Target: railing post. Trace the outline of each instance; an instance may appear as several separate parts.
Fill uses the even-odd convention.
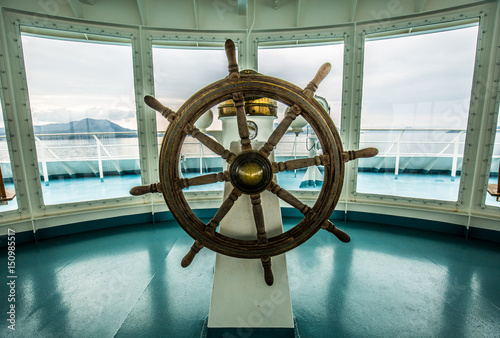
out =
[[[199,159],[200,171],[200,175],[203,174],[203,146],[201,142],[199,142]]]
[[[461,132],[458,137],[455,138],[454,143],[453,157],[452,162],[452,164],[451,175],[453,181],[456,175],[458,158],[459,147],[460,137],[461,136],[463,132]]]
[[[297,146],[298,134],[300,133],[295,133],[295,137],[294,142],[292,148],[292,156],[295,158],[293,159],[297,159]],[[294,169],[294,178],[296,178],[297,173],[297,169]]]
[[[96,140],[97,152],[98,162],[99,174],[101,182],[103,182],[103,171],[102,164],[101,149],[100,142],[96,135],[93,135]]]
[[[38,137],[35,137],[36,141],[40,144],[41,150],[41,154],[42,169],[44,180],[45,185],[48,186],[49,186],[49,179],[47,166],[46,159],[46,153],[45,146]]]
[[[401,143],[400,141],[402,133],[401,133],[399,137],[397,138],[396,143],[396,150],[395,169],[395,179],[399,178],[398,177],[399,171],[399,167],[401,148]]]

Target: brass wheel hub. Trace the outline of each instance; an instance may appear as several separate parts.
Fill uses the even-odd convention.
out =
[[[267,157],[256,151],[247,151],[238,155],[231,164],[229,170],[229,174],[230,180],[234,187],[246,194],[256,194],[262,192],[268,186],[272,179],[272,167]]]

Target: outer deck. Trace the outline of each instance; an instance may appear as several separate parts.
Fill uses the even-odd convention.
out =
[[[294,317],[301,337],[497,337],[500,318],[500,299],[498,291],[500,280],[500,250],[497,244],[404,228],[358,222],[336,222],[337,226],[347,231],[353,237],[350,244],[341,243],[323,230],[303,245],[287,254]],[[207,249],[202,250],[188,269],[180,268],[180,260],[193,242],[173,221],[100,230],[21,245],[16,248],[16,332],[10,332],[4,324],[0,329],[1,337],[200,337],[209,308],[215,254]],[[258,321],[260,313],[256,308],[244,322]],[[285,228],[296,224],[297,218],[284,218]],[[1,282],[0,290],[5,296],[8,292],[8,285]],[[9,302],[2,303],[2,312],[6,313]],[[246,338],[253,330],[245,330]]]
[[[430,174],[401,174],[397,177],[392,173],[383,173],[362,172],[358,174],[358,191],[366,193],[422,198],[450,201],[457,201],[460,177],[453,178],[448,175]],[[48,185],[42,185],[44,197],[44,202],[48,205],[87,201],[98,199],[105,199],[129,196],[128,191],[134,186],[141,184],[141,179],[139,175],[125,175],[121,176],[106,176],[102,182],[99,177],[71,178],[51,180]],[[283,172],[278,174],[278,183],[284,188],[291,191],[320,190],[321,186],[312,186],[300,187],[304,176],[304,171],[298,171],[296,175],[292,172]],[[222,182],[205,186],[190,187],[187,191],[222,190],[223,186]],[[5,205],[0,205],[0,211],[17,210],[17,203],[15,199]],[[486,195],[486,205],[500,206],[494,197]],[[187,173],[184,177],[191,177],[199,175],[199,173]],[[496,183],[498,179],[491,177],[489,183]],[[12,189],[14,185],[7,183],[5,188]]]

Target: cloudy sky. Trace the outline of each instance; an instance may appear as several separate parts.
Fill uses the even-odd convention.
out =
[[[363,128],[401,128],[410,126],[428,128],[444,127],[465,128],[471,87],[477,33],[477,26],[453,31],[397,38],[367,41],[365,51],[362,124]],[[132,52],[129,46],[63,41],[27,36],[23,36],[22,40],[33,120],[36,125],[58,122],[66,122],[85,118],[108,119],[125,127],[136,129],[132,66]],[[224,50],[196,50],[153,48],[153,55],[156,96],[166,105],[175,110],[189,97],[204,86],[227,75],[227,63]],[[326,98],[330,105],[333,119],[338,124],[340,114],[343,53],[343,44],[325,46],[264,49],[259,50],[259,72],[282,78],[303,87],[310,81],[321,64],[328,61],[333,65],[332,71],[316,93]],[[158,123],[158,130],[165,130],[166,122],[160,117]]]
[[[27,36],[22,36],[24,58],[33,120],[35,125],[59,122],[68,122],[85,118],[108,119],[128,128],[136,129],[133,81],[132,52],[130,46],[112,45],[58,40]]]
[[[204,87],[213,82],[221,79],[228,75],[227,64],[227,58],[224,50],[177,49],[161,48],[153,48],[153,56],[155,87],[155,96],[162,102],[171,109],[176,110],[191,96]],[[157,114],[157,130],[161,131],[165,131],[167,124],[166,120],[159,114]],[[216,120],[217,112],[214,108],[213,113],[215,118],[214,125],[221,126]]]
[[[191,95],[208,84],[227,76],[227,59],[223,50],[190,50],[186,56],[186,50],[179,49],[153,48],[153,54],[155,81],[155,92],[158,98],[176,111]],[[332,63],[332,71],[319,88],[317,94],[326,98],[335,109],[340,121],[340,103],[343,54],[343,43],[334,45],[294,48],[264,49],[259,50],[259,72],[263,74],[282,78],[303,88],[314,77],[320,65],[326,62]],[[158,130],[165,130],[166,123],[158,120]],[[215,117],[211,129],[220,125]],[[286,108],[283,104],[279,109],[281,115]],[[213,112],[216,117],[217,112],[214,108]]]
[[[330,113],[337,127],[340,122],[340,116],[342,88],[343,59],[344,47],[343,42],[331,45],[298,47],[263,49],[259,49],[259,72],[268,75],[284,79],[304,89],[309,82],[313,79],[320,66],[326,62],[330,62],[332,68],[327,77],[323,80],[315,94],[324,98],[328,101],[330,108]]]
[[[474,65],[477,35],[477,26],[458,30],[381,40],[367,41],[365,50],[364,65],[362,115],[362,127],[369,128],[391,127],[400,128],[411,126],[415,128],[466,128]]]

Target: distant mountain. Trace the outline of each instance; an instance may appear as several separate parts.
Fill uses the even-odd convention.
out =
[[[108,120],[102,119],[97,119],[88,118],[78,121],[74,121],[67,123],[55,123],[39,126],[34,126],[35,134],[43,134],[66,133],[74,133],[103,132],[130,132],[134,130],[126,128],[120,126]]]
[[[54,123],[38,126],[34,126],[34,130],[35,134],[47,134],[78,133],[83,133],[122,132],[134,132],[134,130],[122,127],[119,125],[105,119],[97,119],[88,118],[78,121],[73,121],[66,123]],[[5,134],[5,129],[0,127],[0,134]]]

